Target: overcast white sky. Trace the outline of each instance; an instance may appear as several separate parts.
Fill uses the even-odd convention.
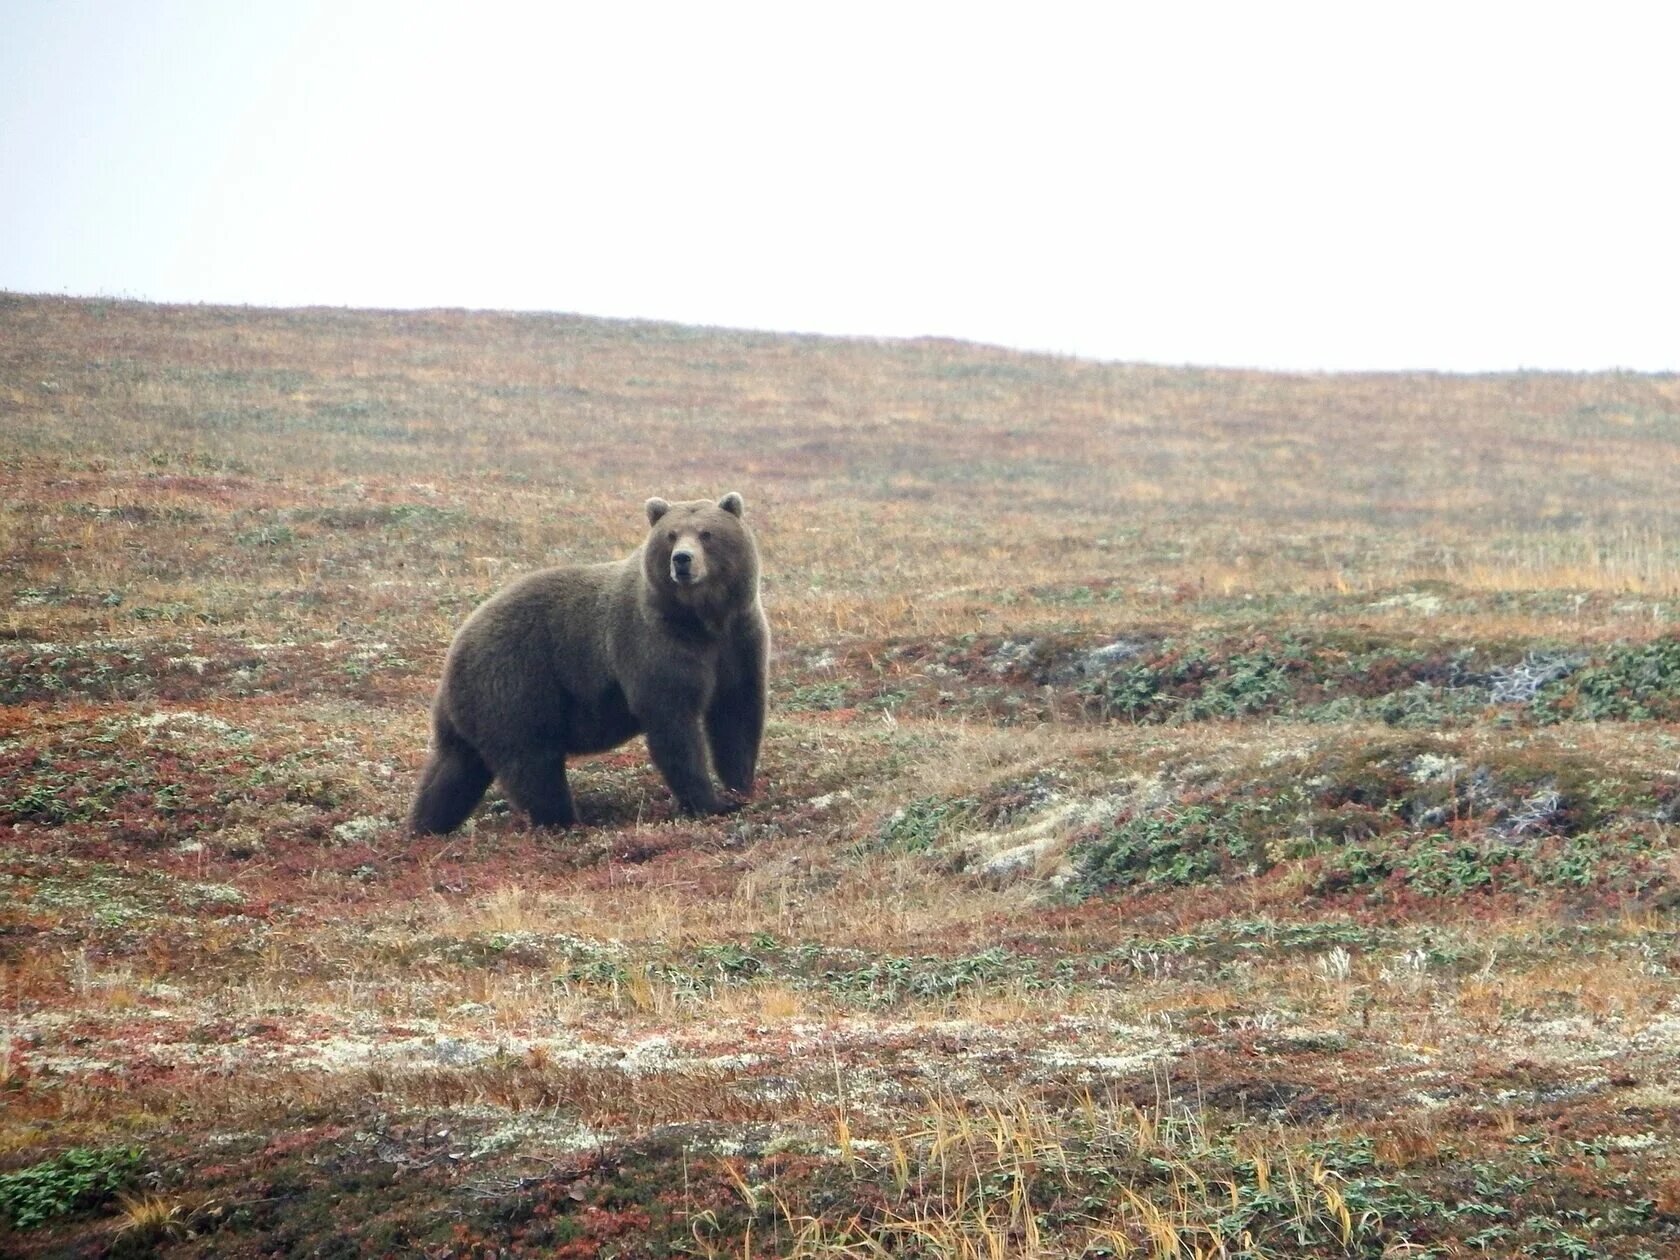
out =
[[[308,3],[0,0],[0,289],[212,302],[540,309],[784,330],[957,337],[1113,359],[1302,368],[1680,368],[1680,6],[1669,4],[962,4]]]

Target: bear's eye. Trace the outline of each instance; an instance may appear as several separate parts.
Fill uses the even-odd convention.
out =
[[[699,536],[702,541],[709,541],[712,536],[711,531],[707,530],[702,530]]]
[[[670,531],[667,535],[667,540],[674,542],[678,536],[675,531]]]

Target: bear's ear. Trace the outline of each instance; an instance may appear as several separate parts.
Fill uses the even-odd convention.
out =
[[[730,492],[718,501],[718,507],[740,518],[744,512],[744,500],[738,492]]]
[[[664,498],[654,497],[647,500],[645,507],[650,526],[656,525],[669,510],[671,505]]]

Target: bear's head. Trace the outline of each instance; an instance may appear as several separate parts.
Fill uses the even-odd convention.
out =
[[[647,500],[646,509],[651,529],[643,549],[643,565],[649,588],[660,602],[688,608],[706,618],[743,607],[755,600],[758,588],[758,558],[755,541],[743,522],[744,502],[740,494],[732,492],[715,502],[704,500],[670,503],[660,497]]]

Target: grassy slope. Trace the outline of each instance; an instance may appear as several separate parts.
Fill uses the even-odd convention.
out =
[[[1311,377],[1089,364],[937,342],[832,341],[555,317],[226,310],[0,296],[0,1089],[0,1191],[0,1211],[46,1200],[72,1209],[0,1240],[22,1254],[484,1254],[1367,1255],[1408,1244],[1440,1254],[1665,1255],[1680,1246],[1678,859],[1680,720],[1680,380],[1639,376]],[[607,558],[635,545],[642,499],[743,491],[762,543],[779,654],[761,799],[727,821],[677,821],[638,747],[587,762],[573,779],[591,828],[538,834],[495,802],[459,837],[414,843],[396,827],[423,751],[425,703],[453,625],[510,575],[562,558]],[[87,1147],[103,1180],[58,1158]]]

